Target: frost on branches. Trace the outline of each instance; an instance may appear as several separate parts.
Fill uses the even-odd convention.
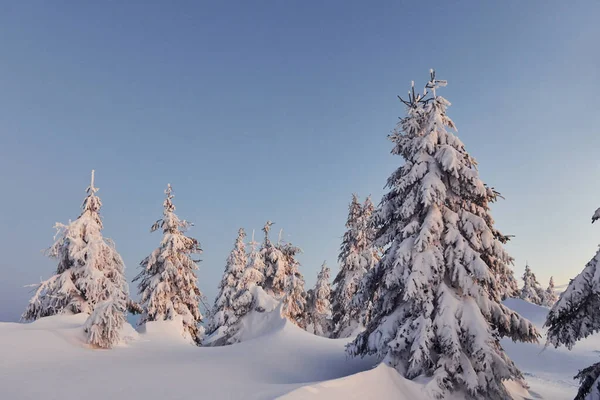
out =
[[[297,254],[301,252],[301,249],[289,243],[282,244],[280,242],[278,245],[283,256],[285,267],[285,293],[283,297],[283,315],[301,328],[305,328],[306,294],[304,286],[305,282],[303,276],[299,271],[300,264],[296,258]]]
[[[26,320],[32,320],[61,313],[87,313],[93,315],[87,320],[85,328],[90,343],[102,347],[111,347],[118,342],[120,330],[125,320],[125,311],[128,294],[127,284],[123,276],[124,266],[122,259],[115,249],[113,242],[103,237],[101,231],[103,226],[99,213],[102,203],[96,193],[99,189],[94,186],[94,171],[92,171],[92,179],[82,206],[83,211],[77,219],[67,225],[55,224],[58,230],[55,243],[48,251],[49,256],[58,260],[56,274],[39,285],[22,318]]]
[[[415,94],[414,88],[407,101],[408,113],[390,137],[394,145],[393,153],[402,156],[406,162],[388,180],[389,191],[384,197],[374,216],[378,229],[375,245],[385,250],[381,260],[366,277],[365,287],[377,292],[371,322],[347,349],[353,355],[376,354],[409,379],[422,375],[433,377],[427,385],[427,390],[439,399],[454,390],[464,390],[472,398],[503,399],[511,398],[502,382],[509,379],[522,380],[522,374],[500,346],[500,338],[507,337],[517,341],[536,342],[539,335],[531,323],[503,305],[501,301],[507,290],[501,277],[513,273],[509,266],[513,260],[502,247],[507,238],[495,229],[489,206],[499,195],[483,184],[479,177],[475,161],[466,151],[461,141],[446,129],[456,129],[445,110],[451,104],[434,92],[446,82],[436,80],[433,71],[427,87],[433,91],[433,98]]]
[[[226,331],[228,327],[234,324],[237,319],[237,315],[234,299],[238,294],[240,287],[241,279],[247,264],[247,260],[244,240],[246,236],[244,230],[240,228],[232,251],[227,259],[224,274],[219,286],[219,290],[211,315],[211,321],[208,328],[207,335],[213,335],[217,330]]]
[[[346,224],[347,230],[344,235],[339,257],[340,269],[333,283],[334,287],[332,295],[332,321],[334,325],[333,338],[350,337],[361,325],[365,316],[365,303],[352,300],[358,290],[361,280],[366,272],[372,269],[379,259],[377,250],[373,246],[374,233],[371,223],[371,218],[374,208],[370,198],[366,199],[362,206],[358,200],[357,196],[353,195]]]
[[[546,302],[546,293],[540,284],[528,265],[526,265],[524,274],[522,278],[524,283],[520,295],[521,299],[532,303],[538,305],[544,305]]]
[[[123,298],[112,298],[98,303],[90,317],[85,321],[84,330],[87,335],[88,343],[101,348],[111,348],[118,344],[120,339],[120,331],[123,326],[125,319],[125,302]]]
[[[173,320],[178,315],[182,317],[184,328],[183,334],[188,334],[198,345],[201,341],[204,329],[198,324],[203,320],[199,308],[199,302],[202,296],[197,284],[197,278],[194,272],[198,268],[192,254],[202,252],[198,241],[183,234],[192,224],[184,220],[180,220],[174,212],[175,208],[172,202],[173,197],[171,185],[168,185],[165,194],[163,217],[152,226],[151,232],[162,229],[163,237],[159,247],[140,263],[142,270],[133,280],[139,282],[138,290],[141,297],[141,305],[143,309],[139,323],[141,325],[149,321]]]
[[[600,249],[596,254],[586,265],[581,273],[571,280],[568,286],[551,309],[548,315],[544,326],[548,328],[546,345],[552,345],[556,347],[564,345],[570,350],[577,341],[587,337],[592,334],[600,331]],[[600,398],[600,362],[580,371],[576,378],[580,380],[580,387],[576,399],[594,398],[595,393]],[[593,214],[592,223],[600,218],[600,208]]]
[[[331,293],[330,280],[330,270],[324,262],[318,275],[316,284],[314,289],[309,290],[307,294],[307,331],[319,336],[329,337],[331,329],[331,310],[330,297]]]
[[[283,302],[283,308],[284,316],[300,327],[304,327],[306,296],[304,288],[304,279],[298,268],[300,265],[296,258],[297,254],[301,252],[301,249],[289,243],[282,243],[280,239],[276,245],[273,245],[269,238],[270,229],[273,223],[268,220],[263,229],[265,237],[261,252],[262,259],[264,260],[265,268],[263,288],[266,293],[274,298]]]
[[[255,292],[254,288],[261,285],[264,280],[264,261],[253,233],[252,239],[249,243],[251,249],[248,258],[247,264],[241,275],[236,292],[231,301],[231,305],[234,312],[234,316],[228,324],[214,331],[208,339],[203,343],[213,346],[217,346],[238,343],[240,339],[242,320],[248,313],[257,307],[257,300],[253,294]],[[265,310],[257,310],[261,312]]]

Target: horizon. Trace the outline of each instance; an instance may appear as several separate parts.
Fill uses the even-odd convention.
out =
[[[24,286],[51,276],[57,264],[39,251],[52,245],[53,224],[76,219],[93,169],[101,200],[105,237],[112,238],[125,262],[131,297],[137,298],[136,285],[131,283],[140,261],[158,246],[161,234],[149,232],[151,224],[161,217],[165,185],[172,183],[178,216],[195,224],[188,234],[199,240],[203,251],[198,273],[199,286],[211,306],[226,262],[240,226],[260,241],[264,222],[275,221],[273,237],[283,228],[284,239],[304,249],[299,258],[307,289],[313,286],[323,260],[327,260],[333,279],[352,192],[379,204],[387,178],[403,161],[390,153],[392,146],[387,137],[405,110],[396,96],[405,94],[413,80],[418,88],[426,83],[430,67],[449,84],[438,92],[453,104],[448,111],[468,152],[478,161],[481,179],[505,197],[491,207],[499,231],[514,236],[506,247],[515,260],[514,273],[519,282],[527,261],[544,288],[553,275],[557,287],[567,284],[593,256],[600,241],[600,227],[591,224],[591,215],[600,205],[598,149],[600,117],[595,108],[600,87],[600,54],[594,51],[600,31],[594,19],[600,4],[529,3],[434,5],[409,5],[392,2],[370,7],[360,2],[294,3],[293,7],[271,2],[252,5],[240,2],[233,12],[225,5],[185,3],[176,8],[157,4],[49,4],[34,2],[7,5],[0,18],[2,48],[0,117],[4,131],[0,134],[2,198],[0,308],[0,321],[17,321],[31,294]]]

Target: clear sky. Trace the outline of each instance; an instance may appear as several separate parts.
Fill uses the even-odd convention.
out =
[[[432,67],[450,84],[439,92],[454,104],[449,111],[469,152],[478,159],[483,179],[506,197],[492,208],[499,229],[515,236],[507,250],[516,258],[515,272],[521,276],[526,259],[544,286],[552,274],[560,285],[578,273],[595,252],[600,239],[600,226],[590,225],[592,212],[600,205],[600,50],[600,1],[467,1],[450,2],[354,1],[101,1],[34,1],[0,3],[0,321],[16,321],[31,294],[22,286],[51,275],[56,264],[40,252],[52,243],[54,223],[77,218],[91,169],[95,169],[107,237],[113,238],[126,263],[128,279],[137,274],[139,262],[159,244],[160,233],[149,234],[150,225],[161,216],[165,184],[173,184],[178,215],[197,224],[191,231],[205,249],[198,274],[200,287],[212,302],[238,227],[259,231],[266,219],[275,220],[274,233],[284,227],[286,239],[303,248],[302,269],[308,285],[314,284],[317,269],[325,258],[336,274],[336,259],[352,191],[379,201],[388,175],[403,162],[390,154],[391,144],[386,137],[404,111],[396,97],[407,92],[411,80],[423,86]]]

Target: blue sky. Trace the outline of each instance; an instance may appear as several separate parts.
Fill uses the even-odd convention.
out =
[[[199,274],[200,287],[211,301],[239,227],[259,230],[267,218],[276,222],[274,230],[285,228],[285,238],[302,247],[303,272],[310,286],[324,258],[336,273],[336,259],[352,191],[379,201],[386,179],[403,160],[389,154],[391,145],[386,137],[404,111],[395,96],[406,93],[412,79],[422,86],[431,67],[450,84],[440,93],[454,104],[449,111],[469,152],[479,160],[482,178],[506,197],[492,208],[499,229],[516,236],[507,249],[516,258],[515,272],[521,275],[526,259],[544,285],[552,274],[559,284],[568,282],[593,255],[600,240],[600,227],[589,224],[592,213],[600,204],[600,114],[597,110],[600,98],[599,2],[532,1],[424,3],[393,1],[260,1],[248,2],[153,1],[101,2],[6,2],[0,6],[0,278],[0,321],[17,320],[30,295],[22,286],[51,275],[55,265],[40,252],[52,243],[54,223],[76,218],[93,167],[104,206],[105,235],[114,239],[125,261],[129,279],[136,275],[139,261],[157,246],[161,235],[148,233],[152,223],[161,216],[164,187],[173,184],[179,216],[196,222],[191,234],[199,239],[204,249]]]

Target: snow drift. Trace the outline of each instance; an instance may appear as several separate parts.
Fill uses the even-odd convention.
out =
[[[350,399],[369,398],[403,400],[426,399],[423,390],[426,379],[406,380],[386,365],[378,365],[374,358],[357,359],[347,358],[344,347],[348,339],[327,339],[309,334],[281,317],[279,307],[273,307],[271,312],[253,313],[246,322],[253,328],[246,332],[242,343],[221,347],[195,347],[182,336],[179,321],[151,322],[139,334],[127,323],[122,330],[123,343],[111,350],[90,349],[83,332],[84,315],[66,315],[43,318],[31,324],[0,323],[0,398],[14,400],[39,398],[69,400],[79,400],[83,394],[88,400],[155,399],[186,399],[190,398],[231,399]],[[577,344],[572,352],[562,349],[544,348],[543,344],[534,345],[503,341],[502,345],[524,373],[531,388],[528,394],[516,385],[507,383],[515,399],[572,399],[576,393],[577,383],[572,378],[578,370],[597,361],[600,338],[594,336]],[[514,299],[506,301],[506,305],[522,314],[540,328],[549,309]],[[457,393],[451,400],[461,399]]]

